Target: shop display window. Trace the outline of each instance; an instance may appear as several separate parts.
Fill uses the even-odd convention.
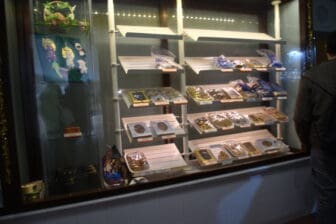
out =
[[[18,147],[18,165],[22,204],[28,208],[33,204],[67,199],[69,204],[73,198],[83,200],[88,198],[119,194],[201,178],[299,158],[307,155],[300,147],[292,119],[300,75],[306,70],[310,63],[306,18],[309,14],[309,8],[298,7],[303,3],[299,0],[281,1],[195,1],[187,0],[165,1],[144,0],[140,1],[108,0],[104,1],[78,0],[60,1],[32,0],[27,3],[30,24],[26,30],[29,34],[18,40],[18,45],[25,47],[25,54],[19,51],[21,68],[28,62],[29,69],[13,73],[12,82],[18,82],[21,106],[13,109],[22,111],[15,114],[14,119],[21,120],[24,127],[20,136],[25,145]]]

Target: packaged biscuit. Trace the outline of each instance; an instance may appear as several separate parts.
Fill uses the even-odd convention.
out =
[[[217,131],[217,130],[206,117],[199,117],[201,118],[196,118],[194,121],[195,128],[199,130],[202,133],[206,133],[213,132]]]
[[[198,149],[194,151],[195,156],[197,160],[201,166],[208,166],[217,164],[217,160],[216,159],[212,153],[210,149]]]
[[[269,125],[273,124],[276,120],[272,117],[265,113],[259,112],[258,113],[248,114],[249,118],[252,123],[257,126],[262,125]]]
[[[230,111],[232,112],[228,112],[224,114],[235,124],[235,126],[243,128],[246,127],[250,127],[251,124],[249,120],[246,116],[234,111]]]
[[[225,87],[224,90],[229,96],[232,102],[233,101],[243,101],[243,99],[242,95],[240,95],[238,91],[237,91],[232,87]]]
[[[125,155],[128,166],[131,172],[137,171],[141,171],[149,169],[149,165],[147,160],[143,152],[134,152],[132,153],[128,153]]]
[[[263,154],[262,151],[261,151],[254,146],[251,142],[246,142],[242,143],[242,145],[245,149],[247,151],[248,155],[252,157],[255,156],[259,156]]]
[[[223,146],[232,156],[233,157],[237,159],[247,158],[248,156],[248,154],[246,150],[245,151],[245,147],[240,144],[232,143],[225,143]]]
[[[210,121],[216,128],[224,130],[230,129],[234,128],[234,125],[232,121],[223,113],[217,114],[210,113],[206,115]]]
[[[147,95],[146,95],[144,90],[129,90],[128,93],[129,99],[130,97],[130,101],[133,105],[140,104],[149,104],[150,102],[150,100]]]
[[[222,89],[216,88],[218,89],[209,89],[205,91],[213,98],[214,102],[215,101],[223,102],[228,101],[231,99],[229,95]]]
[[[196,103],[203,104],[212,104],[213,98],[205,91],[204,91],[202,87],[194,87],[192,86],[187,88],[187,93]]]
[[[157,89],[147,89],[145,90],[145,94],[150,98],[151,102],[155,105],[168,105],[169,103],[169,98],[163,94],[159,88],[155,88]]]
[[[175,133],[175,131],[171,126],[168,121],[164,120],[162,121],[152,121],[150,122],[150,126],[153,128],[154,132],[157,136],[168,135],[176,134]]]
[[[264,108],[264,111],[275,119],[279,122],[288,122],[288,116],[287,116],[279,111],[272,107],[266,107],[268,108]]]
[[[232,162],[232,157],[221,144],[217,144],[215,145],[211,145],[210,148],[211,151],[214,156],[218,162],[224,165],[225,164],[233,163]]]
[[[268,138],[257,139],[255,142],[255,146],[259,149],[265,153],[275,153],[280,151],[283,144],[281,141],[274,138],[272,138],[268,137]]]
[[[127,126],[132,138],[136,139],[137,138],[151,137],[152,135],[152,134],[149,128],[144,122],[138,122],[134,123],[131,123],[127,124]]]

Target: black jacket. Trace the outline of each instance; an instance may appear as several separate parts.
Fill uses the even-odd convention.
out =
[[[332,60],[319,65],[302,76],[299,89],[294,117],[295,125],[298,136],[303,146],[309,148],[312,146],[320,148],[324,150],[336,153],[336,60]]]

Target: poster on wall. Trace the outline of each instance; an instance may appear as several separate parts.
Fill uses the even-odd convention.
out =
[[[82,44],[80,40],[76,38],[65,37],[56,35],[42,35],[36,34],[35,37],[37,51],[41,66],[43,71],[44,81],[51,82],[76,82],[83,81],[88,75],[88,68],[86,47]]]

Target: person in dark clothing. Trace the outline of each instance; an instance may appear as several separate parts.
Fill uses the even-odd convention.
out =
[[[294,117],[295,125],[298,136],[302,144],[302,149],[310,150],[311,156],[312,178],[317,191],[317,202],[316,223],[336,223],[336,31],[329,33],[327,40],[327,61],[315,67],[302,76],[301,78]]]

